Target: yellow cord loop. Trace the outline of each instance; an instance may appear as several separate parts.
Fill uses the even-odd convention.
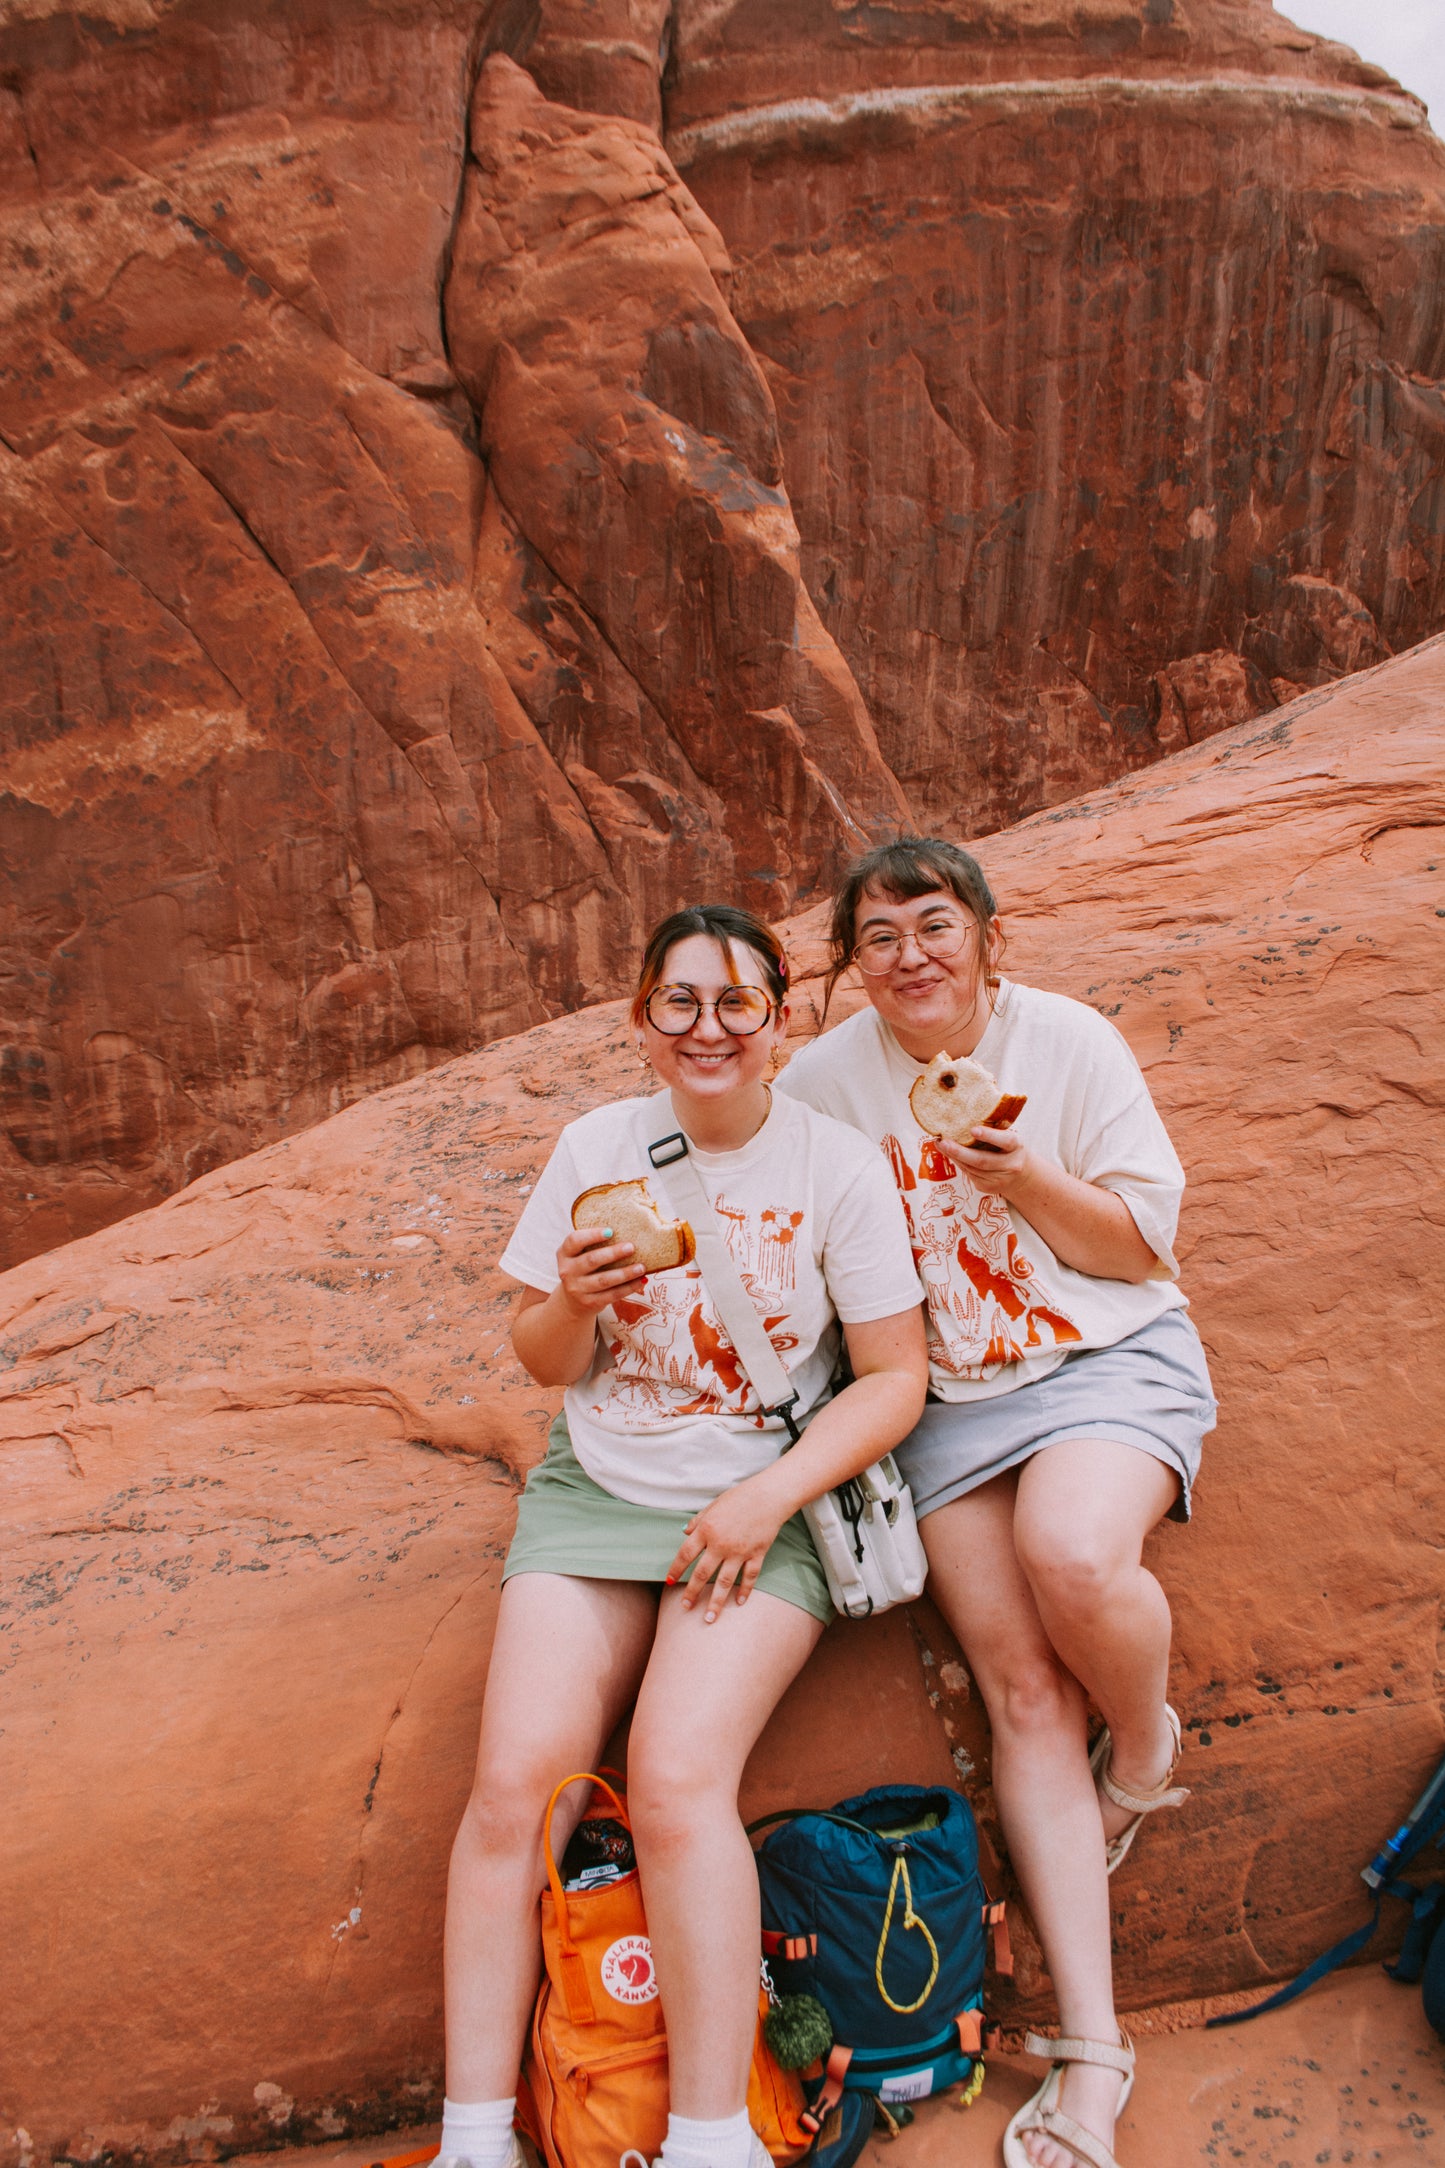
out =
[[[954,2096],[954,2105],[961,2110],[971,2106],[981,2092],[985,2078],[985,2064],[980,2058],[975,2060],[972,2074],[967,2084]]]
[[[882,1931],[875,1961],[875,1980],[880,1996],[889,2009],[900,2015],[912,2014],[920,2009],[931,1993],[939,1973],[940,1961],[937,1946],[924,1920],[914,1910],[906,1857],[900,1852],[895,1858]],[[897,1888],[900,1876],[903,1884],[905,1903],[903,1930],[917,1929],[922,1934],[931,1953],[932,1965],[928,1979],[915,2001],[907,2005],[898,2004],[888,1992],[883,1979],[883,1963],[893,1915]]]

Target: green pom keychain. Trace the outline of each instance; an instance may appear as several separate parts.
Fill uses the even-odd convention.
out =
[[[805,1994],[788,1994],[779,1998],[768,2011],[764,2024],[764,2034],[768,2045],[780,2067],[789,2070],[800,2070],[826,2057],[833,2046],[833,2029],[826,2009],[815,1997]]]

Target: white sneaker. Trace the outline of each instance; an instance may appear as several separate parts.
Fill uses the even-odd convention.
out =
[[[661,2156],[649,2163],[644,2155],[637,2149],[629,2148],[619,2157],[618,2168],[664,2168]],[[751,2150],[749,2168],[773,2168],[772,2157],[758,2134],[754,2130],[751,2134]],[[446,2168],[446,2164],[437,2163],[435,2168]]]
[[[509,2134],[509,2147],[501,2168],[527,2168],[516,2132],[512,2130]],[[467,2156],[446,2156],[438,2155],[428,2168],[476,2168],[476,2164]]]

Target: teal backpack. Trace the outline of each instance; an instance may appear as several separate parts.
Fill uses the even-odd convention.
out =
[[[798,2069],[816,2065],[809,2113],[818,2128],[848,2093],[872,2096],[894,2121],[907,2120],[907,2103],[957,2085],[972,2099],[983,2082],[983,1981],[992,1938],[998,1971],[1011,1972],[1003,1904],[991,1902],[981,1875],[974,1817],[963,1795],[948,1787],[881,1786],[826,1810],[794,1811],[763,1817],[751,1830],[777,1825],[758,1850],[764,1953],[782,2002],[769,2021],[769,2040],[778,2059]]]

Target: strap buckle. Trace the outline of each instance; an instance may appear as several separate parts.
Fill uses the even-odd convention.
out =
[[[805,2128],[817,2135],[828,2117],[841,2100],[845,2087],[846,2074],[853,2057],[854,2049],[834,2042],[823,2065],[823,2083],[818,2093],[799,2118]]]
[[[798,1443],[803,1434],[791,1411],[797,1406],[799,1396],[796,1391],[785,1401],[764,1411],[767,1416],[781,1418],[788,1430],[790,1443]]]
[[[658,1139],[647,1147],[649,1159],[654,1168],[661,1169],[687,1156],[689,1147],[685,1136],[680,1130]]]

